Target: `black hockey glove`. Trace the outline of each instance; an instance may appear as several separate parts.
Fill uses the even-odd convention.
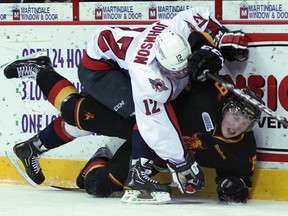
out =
[[[218,182],[217,191],[219,200],[222,201],[238,203],[246,203],[249,194],[249,190],[245,183],[241,178],[234,176],[230,176],[222,179]]]
[[[217,34],[212,38],[214,38],[214,42],[216,46],[220,49],[225,59],[229,61],[238,61],[242,62],[248,59],[249,50],[248,49],[248,39],[245,34],[245,33],[239,30],[237,31],[226,32],[221,30],[217,32]]]
[[[187,154],[186,157],[186,161],[182,163],[177,164],[169,162],[168,161],[167,165],[172,175],[172,180],[173,178],[174,183],[176,183],[179,190],[184,194],[192,194],[200,190],[204,187],[205,179],[204,173],[203,172],[201,168],[194,159],[194,158],[191,154]]]
[[[188,58],[188,68],[190,76],[191,79],[197,81],[202,81],[202,82],[206,80],[206,74],[207,72],[212,73],[218,73],[218,71],[222,69],[224,63],[224,59],[221,53],[215,48],[210,46],[204,45],[198,50],[191,54]]]

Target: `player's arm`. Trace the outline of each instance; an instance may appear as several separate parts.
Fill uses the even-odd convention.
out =
[[[249,196],[249,194],[252,188],[252,183],[250,179],[250,178],[253,174],[252,171],[247,174],[246,175],[242,173],[237,171],[237,169],[232,170],[223,168],[220,168],[216,169],[216,176],[215,181],[217,185],[217,192],[219,200],[225,202],[242,203],[246,203],[247,200]],[[238,168],[239,171],[243,166]]]
[[[210,9],[205,7],[194,7],[190,9],[180,13],[174,17],[175,21],[178,22],[178,27],[183,29],[182,32],[188,29],[191,31],[201,31],[206,32],[212,35],[214,41],[217,48],[221,50],[224,57],[226,59],[229,61],[243,61],[247,60],[249,52],[248,47],[248,39],[246,35],[243,31],[239,30],[235,31],[231,31],[225,27],[217,20],[212,15]]]
[[[246,133],[247,137],[246,141],[250,141],[250,148],[242,148],[240,147],[238,151],[237,156],[233,156],[233,154],[227,154],[224,152],[227,156],[227,161],[220,167],[216,169],[216,174],[217,176],[215,180],[217,185],[217,189],[218,197],[221,201],[236,202],[240,202],[245,203],[247,200],[250,192],[252,188],[252,183],[250,178],[253,174],[255,168],[256,160],[256,149],[255,140],[253,137],[253,132]],[[244,146],[248,146],[244,143],[240,143]]]
[[[239,30],[231,31],[221,24],[213,17],[212,18],[210,15],[208,24],[205,31],[210,33],[213,38],[215,44],[218,49],[220,49],[225,59],[229,61],[238,61],[242,62],[248,59],[249,52],[248,47],[248,39],[246,33],[241,30]]]
[[[189,57],[188,62],[189,73],[192,80],[201,81],[206,81],[206,73],[218,73],[222,68],[224,63],[224,59],[221,52],[215,47],[212,37],[208,33],[204,32],[197,31],[193,31],[189,36],[188,41],[191,47],[192,53]]]
[[[220,23],[212,16],[210,15],[206,29],[203,31],[210,33],[213,38],[215,44],[217,48],[221,50],[223,57],[229,61],[238,61],[242,62],[248,59],[249,52],[248,47],[248,39],[246,33],[241,30],[239,30],[231,31],[224,26]]]

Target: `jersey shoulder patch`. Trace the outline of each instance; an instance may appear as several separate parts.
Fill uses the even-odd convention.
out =
[[[202,119],[205,126],[206,131],[208,132],[214,130],[214,128],[213,123],[209,114],[210,113],[204,112],[202,114]]]

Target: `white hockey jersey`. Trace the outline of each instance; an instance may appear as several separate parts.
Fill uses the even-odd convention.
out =
[[[138,128],[142,137],[150,148],[154,150],[162,159],[177,163],[184,161],[184,149],[182,144],[182,140],[177,121],[169,101],[174,99],[185,87],[189,80],[188,76],[182,79],[168,79],[165,75],[160,72],[159,66],[155,58],[154,49],[154,44],[156,37],[168,28],[183,36],[187,39],[192,30],[207,31],[208,22],[212,19],[214,26],[221,26],[217,21],[210,17],[210,12],[208,8],[196,7],[185,11],[181,12],[171,20],[163,21],[158,21],[146,28],[109,27],[102,29],[98,29],[94,34],[91,41],[88,43],[86,51],[88,57],[97,60],[106,60],[114,62],[122,69],[128,72],[131,78],[133,98],[135,105],[135,112]]]

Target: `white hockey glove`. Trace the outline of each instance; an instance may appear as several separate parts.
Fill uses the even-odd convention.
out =
[[[194,159],[193,155],[187,154],[185,162],[177,164],[172,163],[168,161],[167,165],[172,175],[172,180],[173,178],[174,183],[176,183],[179,190],[184,194],[192,194],[200,190],[204,187],[205,179],[204,173],[203,172],[201,168]]]
[[[222,55],[218,49],[211,46],[204,45],[198,50],[192,53],[188,58],[188,64],[189,74],[191,79],[197,81],[202,81],[202,82],[206,80],[206,74],[207,72],[212,73],[218,73],[221,69],[222,68],[224,63],[224,59]]]
[[[244,32],[240,31],[241,30],[235,31],[227,32],[219,30],[215,36],[214,37],[213,36],[215,45],[220,49],[225,59],[229,61],[238,61],[242,62],[248,59],[249,50],[248,49],[248,39],[245,34]]]

